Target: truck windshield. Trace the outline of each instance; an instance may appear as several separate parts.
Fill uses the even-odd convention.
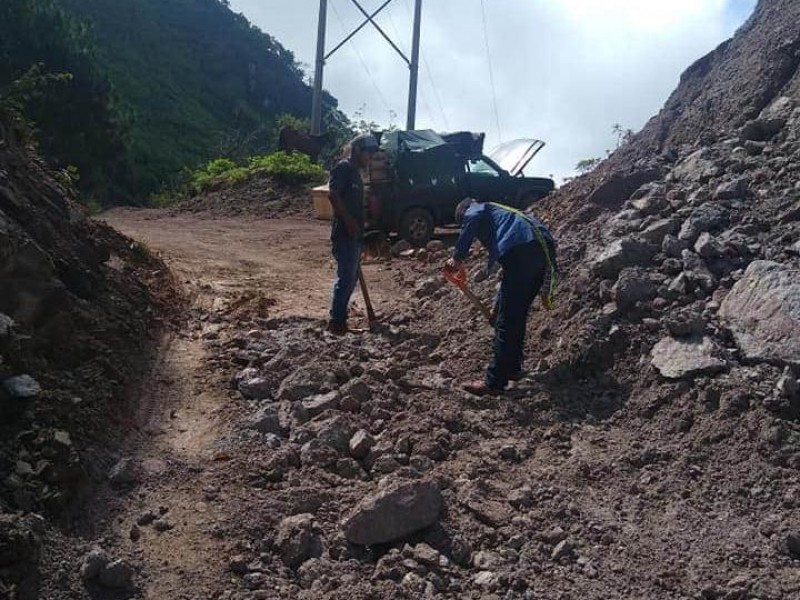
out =
[[[468,160],[469,169],[471,173],[478,175],[490,177],[499,177],[500,175],[497,169],[482,159]]]

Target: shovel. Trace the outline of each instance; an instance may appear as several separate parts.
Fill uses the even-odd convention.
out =
[[[466,269],[462,266],[457,270],[452,270],[446,267],[443,272],[444,277],[452,284],[462,291],[463,294],[471,301],[474,306],[478,308],[490,324],[493,325],[493,321],[490,309],[468,288]]]

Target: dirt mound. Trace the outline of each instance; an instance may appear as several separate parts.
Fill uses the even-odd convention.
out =
[[[246,181],[231,185],[225,184],[203,193],[183,202],[171,210],[175,213],[193,213],[218,217],[252,216],[262,218],[272,218],[313,216],[313,208],[310,187],[306,185],[287,185],[263,174],[257,174]]]
[[[3,524],[0,531],[0,590],[10,594],[11,585],[20,582],[20,567],[36,582],[35,546],[47,532],[47,521],[13,516],[16,511],[54,516],[70,507],[93,478],[105,478],[116,429],[125,420],[126,387],[146,363],[150,348],[159,334],[161,318],[176,299],[165,265],[145,249],[104,226],[90,221],[35,157],[21,145],[18,134],[5,116],[0,116],[0,345],[0,512]],[[105,448],[96,455],[91,448]]]
[[[231,542],[228,568],[235,574],[221,597],[361,598],[380,597],[527,598],[784,599],[800,596],[797,562],[800,558],[800,396],[798,390],[800,307],[800,90],[797,85],[800,24],[797,2],[762,2],[736,38],[690,69],[664,111],[631,143],[594,172],[539,205],[537,210],[557,231],[564,277],[556,311],[535,313],[528,336],[529,374],[500,399],[480,399],[461,392],[457,383],[482,371],[489,354],[491,329],[437,273],[446,252],[429,250],[389,266],[407,294],[387,309],[394,315],[374,336],[330,338],[314,323],[246,318],[224,321],[211,350],[241,396],[241,426],[219,455],[231,463],[219,477],[245,491],[228,517],[217,524]],[[477,273],[472,285],[490,301],[498,278]],[[439,514],[427,528],[390,507],[418,506],[417,517]]]

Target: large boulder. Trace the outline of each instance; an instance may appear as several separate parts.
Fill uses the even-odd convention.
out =
[[[615,285],[612,290],[617,305],[622,309],[629,309],[636,305],[637,302],[650,300],[656,296],[657,290],[656,285],[649,279],[647,271],[639,268],[629,268],[622,271]]]
[[[615,279],[625,267],[642,266],[647,266],[658,250],[652,245],[635,238],[624,238],[613,242],[598,255],[593,264],[594,271],[603,278]]]
[[[321,543],[315,531],[313,514],[299,514],[283,519],[278,526],[275,542],[283,562],[287,567],[296,568],[312,557],[321,555]]]
[[[768,261],[755,261],[747,269],[742,279],[738,281],[721,305],[719,314],[731,330],[740,349],[748,360],[763,361],[800,366],[800,275],[797,270],[779,263]]]
[[[646,167],[628,172],[614,172],[603,181],[587,198],[587,202],[604,206],[617,206],[622,204],[630,198],[641,187],[660,178],[662,174],[661,169]]]
[[[712,202],[708,202],[693,210],[691,214],[683,224],[679,233],[679,239],[684,240],[692,244],[697,240],[702,233],[714,230],[723,227],[728,224],[729,218],[729,214],[727,210],[719,204]]]
[[[370,497],[366,498],[342,524],[344,535],[352,543],[365,546],[386,543],[404,538],[435,523],[442,508],[442,498],[439,487],[433,480],[417,480],[398,483],[388,486]]]
[[[697,337],[681,340],[669,337],[662,339],[652,350],[652,365],[665,377],[669,379],[677,379],[712,374],[725,369],[726,363],[713,355],[714,347],[710,337]]]

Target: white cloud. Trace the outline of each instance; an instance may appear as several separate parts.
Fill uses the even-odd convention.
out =
[[[636,130],[657,112],[687,66],[731,35],[755,0],[484,0],[503,139],[539,136],[549,144],[530,169],[538,174],[569,175],[578,159],[601,155],[613,142],[611,126],[617,122]],[[487,132],[487,147],[499,141],[492,105],[480,0],[423,0],[423,56],[417,126],[439,129],[467,129]],[[392,109],[401,125],[405,122],[408,69],[378,33],[368,27],[328,61],[324,86],[340,99],[342,109],[351,115],[364,104],[366,117],[386,124]],[[231,5],[295,52],[300,60],[311,65],[314,56],[318,0],[232,0]],[[378,20],[405,52],[410,46],[411,0],[395,0]],[[349,0],[329,0],[328,49],[339,41],[348,27],[357,25],[360,14]],[[366,9],[379,7],[379,0],[363,0]]]

